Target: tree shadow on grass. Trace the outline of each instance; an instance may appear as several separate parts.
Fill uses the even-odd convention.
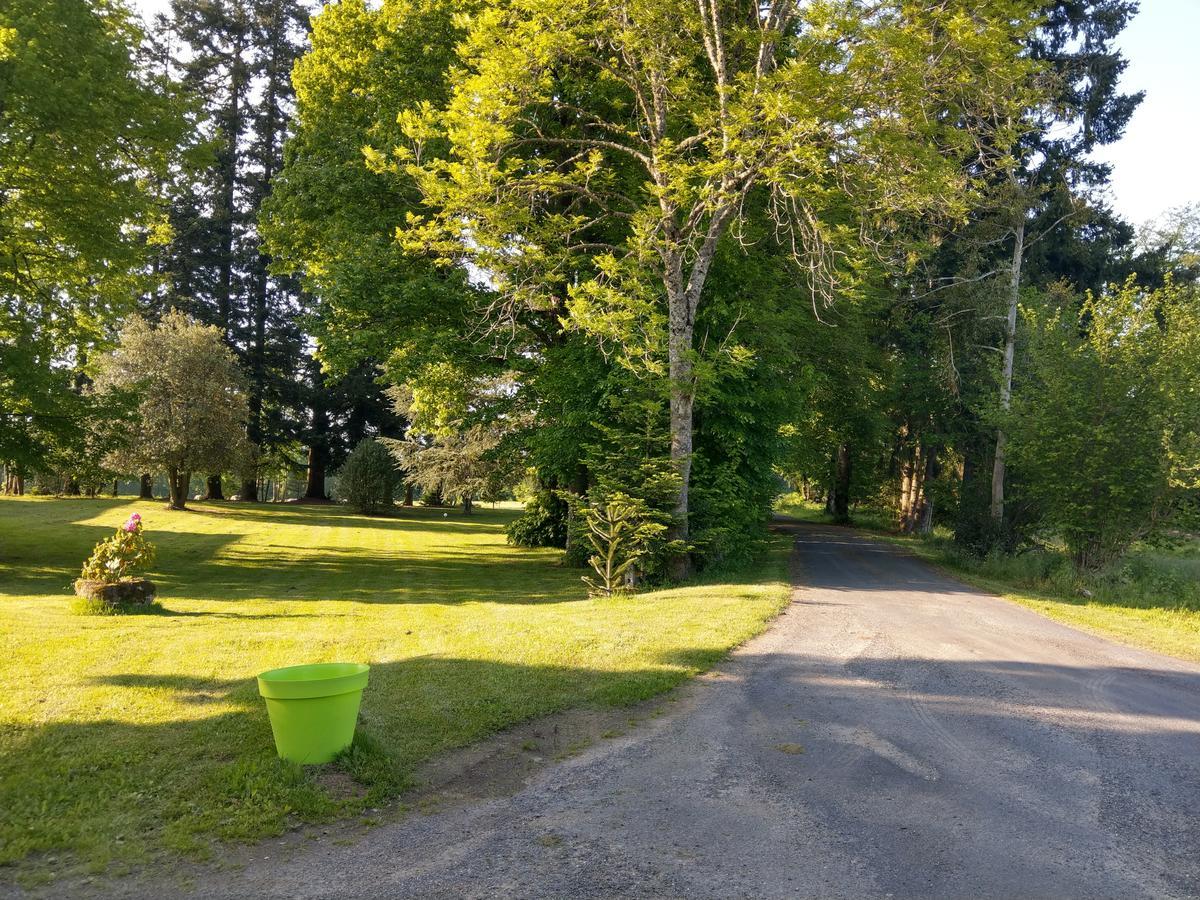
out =
[[[385,800],[408,782],[417,766],[438,752],[462,746],[520,722],[582,704],[623,705],[639,701],[677,684],[686,674],[671,666],[616,672],[569,666],[536,666],[430,656],[373,665],[358,727],[375,757],[346,763],[351,774],[362,781],[362,792],[350,798],[331,796],[321,784],[322,766],[305,771],[277,760],[266,710],[253,677],[208,678],[181,673],[122,672],[95,676],[90,683],[126,699],[105,706],[127,709],[131,720],[59,721],[8,728],[0,760],[0,867],[28,858],[33,869],[61,868],[43,854],[67,854],[76,862],[97,866],[165,847],[203,852],[211,839],[252,839],[279,833],[295,822],[320,820]]]
[[[585,597],[576,571],[559,568],[547,553],[506,551],[440,549],[428,554],[341,547],[309,547],[284,543],[244,548],[240,542],[247,536],[245,530],[224,532],[164,531],[152,535],[157,547],[155,570],[148,575],[158,586],[161,611],[146,610],[161,615],[201,615],[171,609],[172,597],[206,601],[235,601],[261,599],[387,603],[456,603],[475,602],[530,603],[573,601]],[[41,521],[24,535],[14,530],[0,558],[0,596],[42,596],[69,601],[80,566],[97,542],[112,535],[112,527],[59,521]],[[471,531],[473,527],[422,520],[405,523],[381,519],[380,527],[410,527],[422,530]],[[305,513],[296,517],[306,525],[333,526],[351,519],[357,528],[366,518],[338,512],[330,517]],[[76,517],[82,505],[113,505],[99,500],[70,502],[63,512]],[[254,613],[245,618],[267,618],[270,614]]]
[[[163,846],[201,851],[211,839],[250,839],[280,833],[292,822],[322,820],[379,801],[409,780],[419,764],[434,755],[528,720],[579,705],[618,706],[636,703],[679,684],[692,670],[712,665],[723,653],[712,647],[682,647],[663,652],[655,664],[621,672],[568,665],[534,666],[494,661],[429,656],[373,665],[358,728],[383,755],[352,772],[365,782],[362,795],[331,797],[314,769],[303,772],[276,760],[268,720],[253,677],[207,678],[181,673],[119,673],[97,676],[92,683],[127,695],[126,709],[144,707],[148,693],[159,693],[179,710],[167,721],[58,721],[10,730],[0,762],[0,846],[8,847],[1,859],[11,863],[41,852],[67,853],[98,866]],[[771,671],[770,684],[754,689],[741,734],[763,727],[754,717],[766,691],[786,695],[786,706],[803,720],[832,716],[849,730],[895,726],[901,746],[929,729],[915,709],[931,709],[947,734],[1027,734],[1049,753],[1062,745],[1055,732],[1126,755],[1131,779],[1154,782],[1157,758],[1175,758],[1195,741],[1200,718],[1200,673],[1096,665],[1083,667],[979,660],[939,662],[942,677],[908,685],[906,704],[895,704],[895,679],[930,671],[921,659],[888,658],[855,660],[856,678],[831,677],[827,661],[788,654],[743,655],[738,662],[744,671]],[[894,710],[885,722],[860,722],[854,717],[876,702]],[[1155,794],[1154,803],[1172,806],[1196,801],[1194,782],[1189,792]],[[1094,696],[1063,688],[1102,684],[1108,713],[1097,715]],[[1039,711],[1048,707],[1074,714],[1048,729]],[[715,690],[745,691],[743,679],[722,679]],[[995,693],[999,682],[1027,703],[1011,704]],[[1196,710],[1190,720],[1179,719],[1181,702]],[[864,749],[861,764],[879,767],[879,761]],[[762,752],[769,755],[774,737],[766,736]],[[50,865],[44,858],[29,861],[34,868]]]
[[[396,507],[385,515],[368,516],[342,505],[260,504],[232,503],[195,503],[190,508],[216,517],[256,522],[260,524],[347,527],[404,531],[410,530],[442,532],[450,534],[467,534],[500,530],[519,514],[514,510],[479,510],[467,516],[456,508]]]
[[[335,550],[315,550],[302,560],[263,553],[236,552],[200,563],[186,575],[165,575],[161,580],[164,592],[176,591],[196,600],[227,601],[269,598],[290,601],[346,601],[368,603],[421,604],[505,603],[520,604],[581,601],[587,596],[576,570],[559,567],[544,554],[501,552],[442,552],[437,555],[382,555],[344,548]]]
[[[69,596],[82,564],[90,555],[95,544],[113,535],[114,527],[71,523],[52,526],[53,541],[34,528],[28,535],[15,534],[9,537],[0,560],[0,595],[34,595]],[[157,546],[158,564],[165,562],[174,568],[182,564],[211,559],[245,536],[237,533],[173,532],[156,533],[152,539]],[[174,581],[173,572],[147,574],[160,586],[160,601],[163,584]]]

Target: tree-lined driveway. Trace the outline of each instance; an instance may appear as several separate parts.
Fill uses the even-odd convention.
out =
[[[888,545],[833,527],[796,526],[796,600],[770,630],[737,652],[718,672],[695,682],[660,718],[541,772],[514,794],[376,828],[352,846],[324,843],[197,884],[203,896],[322,897],[974,897],[1184,897],[1200,895],[1200,668],[1120,646],[1051,622],[1021,607],[965,587]]]

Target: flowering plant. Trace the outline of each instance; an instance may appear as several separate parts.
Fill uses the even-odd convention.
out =
[[[130,577],[135,569],[147,566],[154,560],[155,549],[145,536],[140,514],[133,513],[114,535],[96,545],[90,558],[84,563],[81,573],[82,579],[109,584],[113,584]]]

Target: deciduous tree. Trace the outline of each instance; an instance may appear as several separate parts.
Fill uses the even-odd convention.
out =
[[[670,388],[670,452],[680,476],[675,537],[687,538],[696,377],[695,325],[717,249],[758,187],[769,191],[771,211],[813,303],[824,303],[853,292],[864,261],[884,251],[900,222],[917,216],[962,216],[970,186],[963,160],[971,156],[982,170],[999,162],[1015,133],[1029,69],[1019,50],[1031,20],[1025,3],[787,2],[600,0],[578,4],[523,0],[483,7],[468,18],[449,101],[441,108],[428,104],[400,111],[406,142],[371,153],[377,168],[401,168],[416,178],[430,211],[402,223],[404,243],[486,271],[503,301],[487,309],[493,324],[512,322],[521,310],[549,310],[601,335],[630,329],[653,336],[665,358]],[[444,140],[450,147],[446,157],[432,152]]]
[[[172,311],[156,327],[136,317],[122,331],[118,347],[100,360],[94,388],[98,393],[127,392],[136,396],[135,414],[124,418],[123,447],[113,455],[112,467],[129,472],[157,471],[167,473],[171,508],[184,509],[191,472],[234,470],[246,459],[245,427],[247,412],[245,383],[234,355],[225,344],[219,327],[196,324],[179,311]]]

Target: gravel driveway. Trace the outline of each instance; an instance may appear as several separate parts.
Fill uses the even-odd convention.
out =
[[[350,846],[319,840],[233,872],[211,872],[193,885],[197,896],[296,898],[500,897],[998,897],[1111,898],[1200,896],[1200,668],[1094,638],[953,581],[891,547],[833,527],[796,526],[797,580],[796,600],[768,631],[734,654],[720,670],[687,686],[666,714],[537,774],[512,794],[426,815],[416,814],[365,833]],[[120,891],[142,893],[147,887],[128,881]]]

